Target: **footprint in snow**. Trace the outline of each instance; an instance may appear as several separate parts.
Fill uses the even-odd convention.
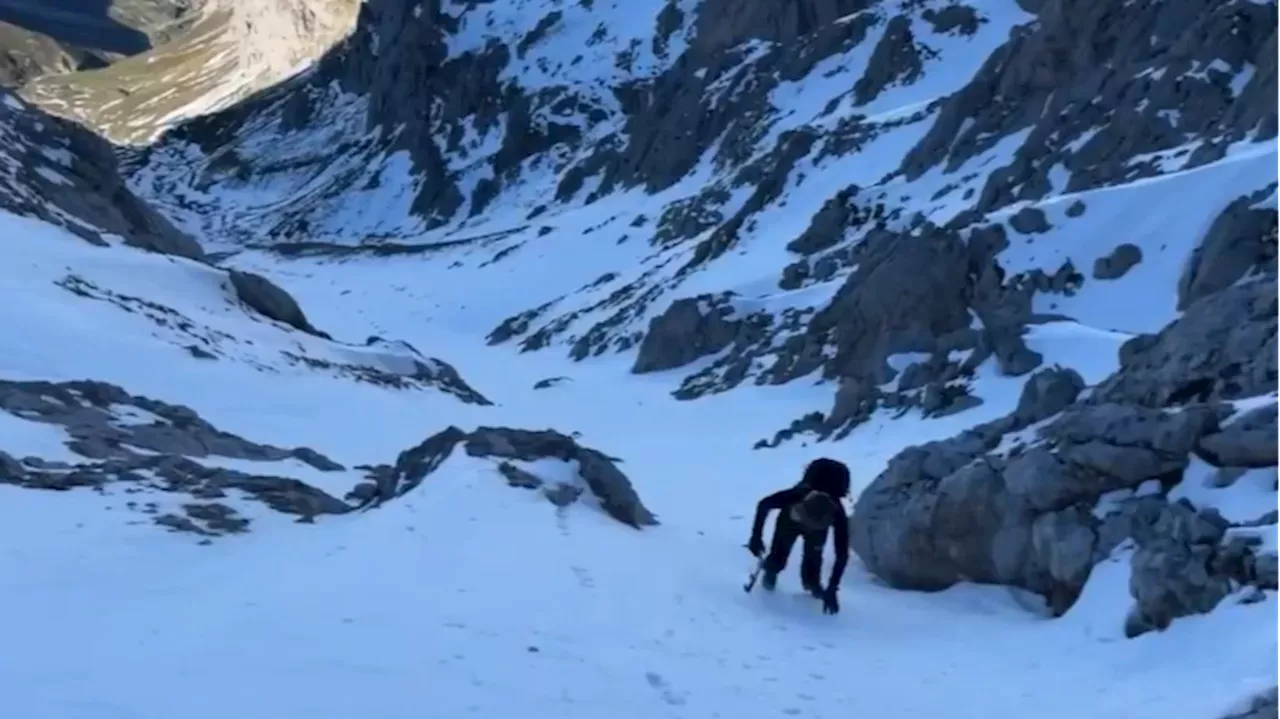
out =
[[[579,586],[585,589],[591,589],[595,587],[594,579],[588,571],[582,567],[572,566],[571,569],[577,579]]]
[[[659,692],[660,698],[666,703],[673,706],[680,706],[686,704],[686,696],[681,692],[674,690],[665,679],[660,674],[651,671],[646,673],[645,677],[650,686]]]

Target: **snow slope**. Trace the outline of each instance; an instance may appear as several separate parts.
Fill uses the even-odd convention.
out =
[[[42,548],[36,572],[31,548],[6,550],[6,615],[24,618],[5,632],[24,651],[5,655],[3,670],[12,683],[5,702],[16,715],[79,718],[188,716],[199,719],[239,712],[274,716],[423,718],[468,716],[655,717],[839,717],[855,711],[894,716],[986,717],[995,712],[1114,717],[1212,717],[1274,678],[1274,632],[1260,631],[1259,614],[1274,615],[1275,606],[1228,607],[1167,634],[1125,642],[1117,634],[1123,573],[1100,572],[1082,606],[1058,623],[1037,619],[999,589],[960,587],[940,595],[905,595],[870,584],[855,571],[846,583],[843,614],[826,618],[788,582],[772,597],[741,593],[740,529],[717,516],[699,524],[676,518],[653,536],[633,534],[588,513],[556,518],[549,504],[498,484],[490,467],[460,462],[413,499],[386,512],[344,519],[312,531],[286,528],[213,549],[163,541],[104,524],[101,509],[42,495],[4,503],[5,523]],[[686,499],[724,502],[709,486]],[[1203,662],[1205,646],[1214,646],[1215,661]]]
[[[550,426],[582,432],[581,441],[617,456],[663,525],[636,533],[581,505],[558,510],[534,493],[505,486],[490,461],[457,456],[410,495],[375,512],[320,519],[314,528],[273,521],[210,546],[127,519],[122,491],[51,493],[0,486],[6,541],[0,555],[6,645],[0,672],[7,678],[4,704],[13,715],[79,718],[188,716],[197,719],[239,712],[285,717],[439,717],[511,715],[581,717],[846,717],[850,711],[896,716],[958,716],[1212,717],[1273,680],[1276,670],[1275,597],[1247,606],[1227,602],[1211,615],[1181,620],[1168,632],[1123,640],[1127,574],[1100,567],[1080,603],[1062,620],[1047,621],[1007,589],[963,586],[938,594],[907,594],[880,587],[852,563],[837,617],[824,617],[788,574],[775,597],[740,591],[748,563],[742,548],[754,497],[791,481],[802,462],[829,449],[793,445],[752,453],[750,441],[809,401],[798,388],[745,388],[687,403],[667,396],[678,380],[670,373],[619,381],[623,368],[616,358],[583,365],[481,344],[485,320],[521,298],[463,291],[465,272],[418,280],[419,302],[439,301],[435,314],[453,321],[424,322],[374,292],[393,283],[394,261],[350,264],[344,273],[304,277],[295,265],[285,277],[322,325],[341,338],[372,327],[448,357],[465,358],[466,377],[497,406],[467,405],[444,393],[398,391],[333,375],[297,372],[269,358],[269,343],[300,342],[299,333],[265,326],[190,291],[206,282],[187,263],[122,247],[105,248],[10,219],[23,259],[6,265],[1,291],[36,311],[8,330],[0,377],[62,380],[90,376],[195,407],[223,428],[263,441],[321,447],[342,462],[381,461],[448,423]],[[145,269],[147,295],[183,301],[192,316],[256,339],[257,352],[209,362],[188,356],[133,314],[65,292],[54,284],[66,266],[94,282],[121,281]],[[841,449],[863,483],[898,446],[955,432],[952,422],[898,420],[863,429]],[[55,453],[58,431],[8,415],[5,448]],[[547,389],[532,386],[550,375],[572,378]]]

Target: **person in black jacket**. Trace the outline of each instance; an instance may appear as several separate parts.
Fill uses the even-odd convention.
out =
[[[844,463],[830,458],[818,458],[806,467],[802,480],[795,486],[766,496],[758,502],[748,549],[753,555],[762,559],[762,584],[767,591],[775,588],[778,574],[784,569],[796,539],[804,538],[800,571],[802,586],[814,596],[822,600],[825,613],[834,614],[839,611],[838,588],[847,564],[849,551],[848,519],[841,501],[850,491],[850,471]],[[829,529],[834,529],[835,560],[827,586],[823,589],[820,577],[824,547]],[[779,510],[772,541],[766,556],[762,538],[765,520],[771,510]]]

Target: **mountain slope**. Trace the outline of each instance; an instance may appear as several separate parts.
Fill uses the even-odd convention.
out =
[[[149,48],[101,68],[37,77],[22,86],[22,97],[52,113],[78,121],[117,143],[145,144],[176,123],[224,107],[286,78],[349,33],[357,4],[354,0],[241,2],[237,0],[207,0],[189,12],[182,26]]]
[[[61,247],[50,266],[74,265],[87,274],[94,263],[64,253],[94,253],[113,265],[124,248],[96,248],[68,235],[40,237],[18,269],[28,284],[3,283],[51,315],[12,330],[47,351],[74,336],[95,352],[5,353],[4,377],[57,379],[91,374],[136,392],[186,404],[223,430],[273,445],[315,447],[345,465],[386,460],[449,420],[580,429],[584,442],[618,456],[663,525],[626,533],[585,502],[558,509],[539,493],[509,485],[492,461],[456,451],[421,485],[375,511],[316,516],[317,527],[292,526],[240,488],[186,498],[177,482],[122,478],[89,489],[45,493],[3,485],[5,526],[25,539],[6,553],[5,615],[25,618],[8,632],[23,653],[10,655],[4,673],[18,679],[6,700],[18,710],[77,718],[124,711],[149,718],[181,710],[196,717],[223,715],[248,701],[282,715],[345,716],[358,709],[389,717],[527,711],[575,716],[711,716],[715,714],[842,716],[853,706],[890,714],[946,710],[954,716],[987,716],[993,711],[1129,717],[1137,706],[1158,716],[1216,716],[1267,683],[1274,660],[1274,595],[1249,606],[1228,602],[1208,617],[1132,641],[1121,639],[1128,577],[1123,555],[1095,570],[1089,590],[1064,618],[1050,622],[1030,609],[1032,602],[997,588],[959,587],[941,594],[906,594],[882,587],[854,565],[842,594],[844,613],[824,618],[788,577],[775,596],[743,595],[738,588],[747,564],[739,546],[751,497],[784,483],[811,450],[793,446],[755,455],[744,448],[782,414],[806,405],[804,392],[754,387],[689,402],[663,401],[678,376],[619,383],[619,363],[571,364],[549,355],[521,361],[438,327],[420,335],[459,341],[448,353],[467,357],[469,378],[499,406],[467,405],[443,394],[398,391],[277,364],[273,372],[227,355],[202,361],[130,324],[148,321],[133,314],[64,293],[70,310],[52,318],[58,301],[37,295],[36,257]],[[338,497],[364,472],[312,470],[294,460],[195,458],[195,462],[265,477],[297,477]],[[80,462],[58,426],[4,414],[7,445],[41,455],[54,473],[60,461]],[[851,460],[947,429],[901,419],[839,452]],[[404,319],[396,306],[369,302],[366,319],[344,320],[320,307],[314,321],[338,334]],[[1205,498],[1246,511],[1276,496],[1262,483],[1244,482]],[[166,259],[139,259],[147,269],[110,271],[116,283],[142,273],[154,293]],[[520,465],[549,482],[572,481],[563,462],[549,459]],[[211,680],[240,686],[191,706],[187,697]],[[191,316],[245,333],[258,323],[188,310]],[[320,277],[292,283],[313,297],[342,290]],[[87,591],[101,603],[91,615],[68,604]],[[254,335],[260,348],[279,330],[260,326]],[[559,374],[572,378],[541,390],[536,381]],[[151,417],[133,410],[125,423],[144,427]],[[314,692],[317,682],[346,688],[332,696]],[[183,293],[184,301],[215,308],[210,299]],[[151,524],[182,530],[169,542]],[[721,457],[719,471],[707,472],[706,457]]]
[[[94,244],[106,245],[111,237],[136,247],[189,258],[204,257],[202,247],[127,189],[112,145],[79,125],[41,112],[8,92],[0,92],[0,209],[26,217],[33,217],[69,231]]]
[[[280,716],[659,716],[1034,715],[1208,719],[1276,715],[1276,3],[1147,2],[608,0],[499,3],[367,0],[350,35],[293,77],[103,162],[105,143],[17,101],[5,102],[2,189],[14,261],[0,267],[0,296],[31,309],[6,315],[0,359],[0,510],[11,533],[0,588],[20,651],[0,669],[19,680],[8,700],[31,716],[223,716],[251,704]],[[806,461],[825,454],[853,469],[852,560],[834,618],[798,592],[792,565],[773,596],[739,592],[754,500],[795,481]],[[197,84],[192,107],[221,106]]]
[[[500,259],[532,248],[567,275],[560,286],[544,284],[491,328],[494,342],[519,341],[524,350],[567,352],[576,359],[640,347],[635,372],[673,368],[717,352],[715,365],[689,375],[681,397],[697,397],[748,381],[786,383],[816,372],[845,386],[844,400],[807,432],[842,433],[883,402],[889,355],[951,349],[995,356],[1004,374],[1023,376],[1042,361],[1022,337],[1025,326],[1060,316],[1129,335],[1156,331],[1173,317],[1171,304],[1152,299],[1125,318],[1098,316],[1141,285],[1173,288],[1184,259],[1227,203],[1271,188],[1275,181],[1275,6],[1248,2],[1206,3],[1182,24],[1170,22],[1159,4],[1051,3],[1036,17],[1005,1],[979,5],[812,2],[789,16],[743,6],[596,3],[553,9],[530,3],[510,13],[482,6],[366,4],[356,33],[305,75],[229,112],[187,124],[147,153],[131,183],[186,228],[223,248],[261,247],[276,253],[411,253],[433,244],[470,243],[492,249],[491,277],[504,277]],[[1138,248],[1142,259],[1119,271],[1092,269],[1124,244]],[[909,291],[895,279],[906,267],[930,266]],[[1176,214],[1141,209],[1174,194],[1183,199]],[[1060,47],[1087,42],[1106,56],[1070,56]],[[719,326],[704,343],[677,334]],[[713,16],[736,19],[711,30]],[[921,401],[893,394],[891,404]],[[672,356],[670,346],[698,347]]]
[[[0,86],[17,87],[42,76],[104,67],[122,58],[141,53],[183,31],[193,15],[193,4],[187,0],[125,0],[94,2],[61,2],[27,3],[8,0],[0,6]]]

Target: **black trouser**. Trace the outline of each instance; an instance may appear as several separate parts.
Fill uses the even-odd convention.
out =
[[[827,533],[805,533],[784,508],[777,519],[771,545],[763,563],[764,570],[774,575],[779,574],[785,567],[796,539],[803,537],[802,558],[800,570],[802,586],[806,589],[821,589],[821,581],[822,555]]]

